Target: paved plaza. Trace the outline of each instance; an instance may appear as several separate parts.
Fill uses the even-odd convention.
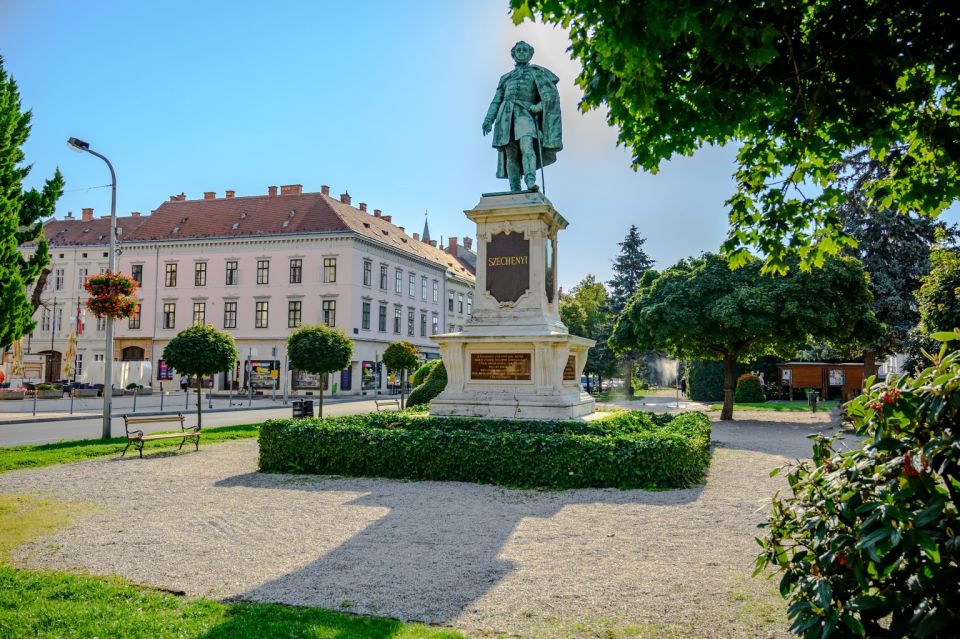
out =
[[[579,628],[661,636],[787,637],[782,606],[772,581],[749,578],[757,548],[753,538],[773,493],[786,485],[783,477],[769,478],[771,468],[809,454],[808,434],[837,427],[828,415],[755,413],[732,423],[714,423],[715,451],[706,485],[691,489],[652,492],[607,490],[531,491],[455,482],[410,482],[374,479],[262,474],[257,472],[257,442],[250,440],[206,446],[197,452],[83,462],[0,475],[0,492],[39,494],[84,504],[84,513],[72,526],[22,549],[15,563],[28,567],[120,575],[136,582],[197,596],[297,604],[453,626],[479,636],[507,633],[535,637],[576,636]]]

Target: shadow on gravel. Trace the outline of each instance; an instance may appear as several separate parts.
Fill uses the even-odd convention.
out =
[[[833,435],[842,432],[844,440],[849,447],[857,446],[860,439],[848,431],[842,431],[839,427],[837,418],[829,422],[812,423],[798,419],[794,421],[782,418],[777,421],[747,420],[737,420],[711,423],[713,445],[725,448],[759,452],[794,459],[803,459],[811,457],[812,443],[808,437],[818,434]]]
[[[564,506],[591,504],[616,505],[647,504],[667,507],[684,505],[699,499],[703,488],[651,492],[638,490],[586,489],[563,491],[520,490],[458,482],[406,482],[397,480],[249,473],[217,481],[216,487],[270,488],[311,491],[360,492],[366,494],[349,502],[347,506],[389,508],[389,513],[309,565],[248,591],[240,597],[247,600],[289,603],[440,624],[449,623],[517,568],[514,562],[500,558],[501,551],[522,520],[529,518],[553,518]]]

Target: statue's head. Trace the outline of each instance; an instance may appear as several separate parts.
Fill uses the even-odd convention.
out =
[[[519,64],[525,64],[529,62],[533,56],[534,50],[532,46],[523,41],[519,41],[511,48],[511,55],[515,62]]]

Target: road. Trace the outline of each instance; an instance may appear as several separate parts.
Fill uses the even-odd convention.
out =
[[[99,416],[91,419],[75,420],[66,420],[58,422],[20,422],[13,424],[0,424],[0,447],[47,443],[70,440],[97,438],[101,435],[102,421]],[[210,413],[203,415],[203,429],[242,424],[258,423],[271,418],[290,417],[293,409],[288,406],[280,408],[274,407],[258,409]],[[324,406],[324,416],[336,416],[362,414],[377,410],[373,400],[339,401],[332,402],[328,400]],[[136,427],[147,432],[176,429],[176,425],[170,423],[157,425],[143,424]],[[116,416],[112,423],[112,436],[124,436],[123,418]],[[197,423],[195,413],[185,413],[188,425]]]

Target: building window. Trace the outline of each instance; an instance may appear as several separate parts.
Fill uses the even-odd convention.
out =
[[[106,317],[98,317],[96,324],[96,330],[100,332],[105,331],[106,327]],[[55,309],[54,333],[61,324],[60,320],[61,318],[62,309]]]
[[[324,283],[336,283],[336,258],[324,258],[323,262],[324,274]]]
[[[402,294],[402,283],[403,273],[401,269],[396,269],[395,276],[395,294]]]
[[[77,377],[82,377],[83,369],[83,353],[77,353],[75,357],[75,373]]]
[[[238,285],[238,261],[226,261],[226,273],[225,284],[229,286]]]
[[[432,335],[437,335],[439,330],[439,319],[437,315],[432,315]]]
[[[364,260],[363,265],[363,286],[372,286],[372,262],[368,260]]]
[[[95,353],[94,356],[94,361],[96,362],[100,362],[104,361],[104,354],[102,353]]]
[[[458,299],[458,311],[456,311],[460,314],[463,314],[464,310],[464,295],[460,292],[457,297]]]
[[[137,304],[132,315],[128,319],[128,329],[141,329],[141,316],[142,304]]]
[[[427,277],[423,276],[421,278],[421,297],[423,301],[426,301],[428,297],[428,282]]]
[[[270,263],[269,260],[257,260],[257,274],[256,283],[259,285],[264,285],[269,284],[269,267]]]
[[[455,325],[451,324],[449,324],[448,327],[448,332],[451,333],[455,332]]]
[[[468,294],[466,300],[467,300],[466,305],[466,312],[468,315],[472,314],[473,299],[472,294]]]
[[[257,301],[255,309],[255,328],[268,328],[268,318],[269,302],[265,301]]]
[[[78,288],[83,289],[84,284],[87,277],[89,273],[89,269],[85,268],[79,268],[78,271]]]
[[[381,264],[380,269],[380,289],[387,290],[388,284],[388,266],[384,264]]]
[[[290,259],[289,270],[289,282],[297,284],[302,283],[302,259]]]
[[[205,302],[194,302],[193,307],[193,325],[198,326],[203,326],[205,323]]]
[[[167,329],[171,329],[175,328],[176,308],[175,303],[165,303],[163,306],[163,328]]]
[[[40,330],[45,332],[50,330],[50,320],[52,313],[43,307],[41,315],[41,323]]]
[[[432,299],[433,303],[439,303],[439,282],[436,280],[433,281]]]
[[[165,266],[165,287],[176,287],[177,283],[177,263],[166,263]]]
[[[379,307],[378,326],[378,330],[381,332],[386,332],[387,328],[387,306],[381,304]]]
[[[410,337],[414,335],[414,310],[408,310],[407,332]]]
[[[54,272],[54,289],[58,291],[63,290],[64,284],[65,270],[62,268],[56,268]]]
[[[302,302],[298,300],[288,301],[288,328],[296,328],[300,326],[302,322]]]
[[[448,291],[448,311],[452,313],[454,310],[454,295],[453,291]]]
[[[394,316],[394,333],[399,334],[401,333],[402,313],[402,309],[396,306]]]
[[[408,293],[410,297],[416,297],[416,275],[411,272],[408,278]]]
[[[427,316],[425,312],[421,312],[420,319],[420,336],[425,338],[427,327]]]
[[[224,303],[224,311],[223,326],[225,329],[230,328],[236,328],[237,314],[237,301],[228,301]]]
[[[142,286],[143,274],[143,264],[133,264],[132,267],[132,271],[131,275],[133,280],[137,282],[138,286]],[[86,273],[88,269],[83,269],[84,273]]]
[[[206,286],[206,266],[207,266],[205,262],[196,262],[195,265],[195,287],[201,287]]]
[[[368,302],[362,302],[362,323],[361,327],[365,330],[369,330],[370,326],[371,304]]]
[[[336,323],[335,313],[336,314],[336,300],[324,300],[322,303],[322,315],[323,323],[330,327],[335,327]]]

